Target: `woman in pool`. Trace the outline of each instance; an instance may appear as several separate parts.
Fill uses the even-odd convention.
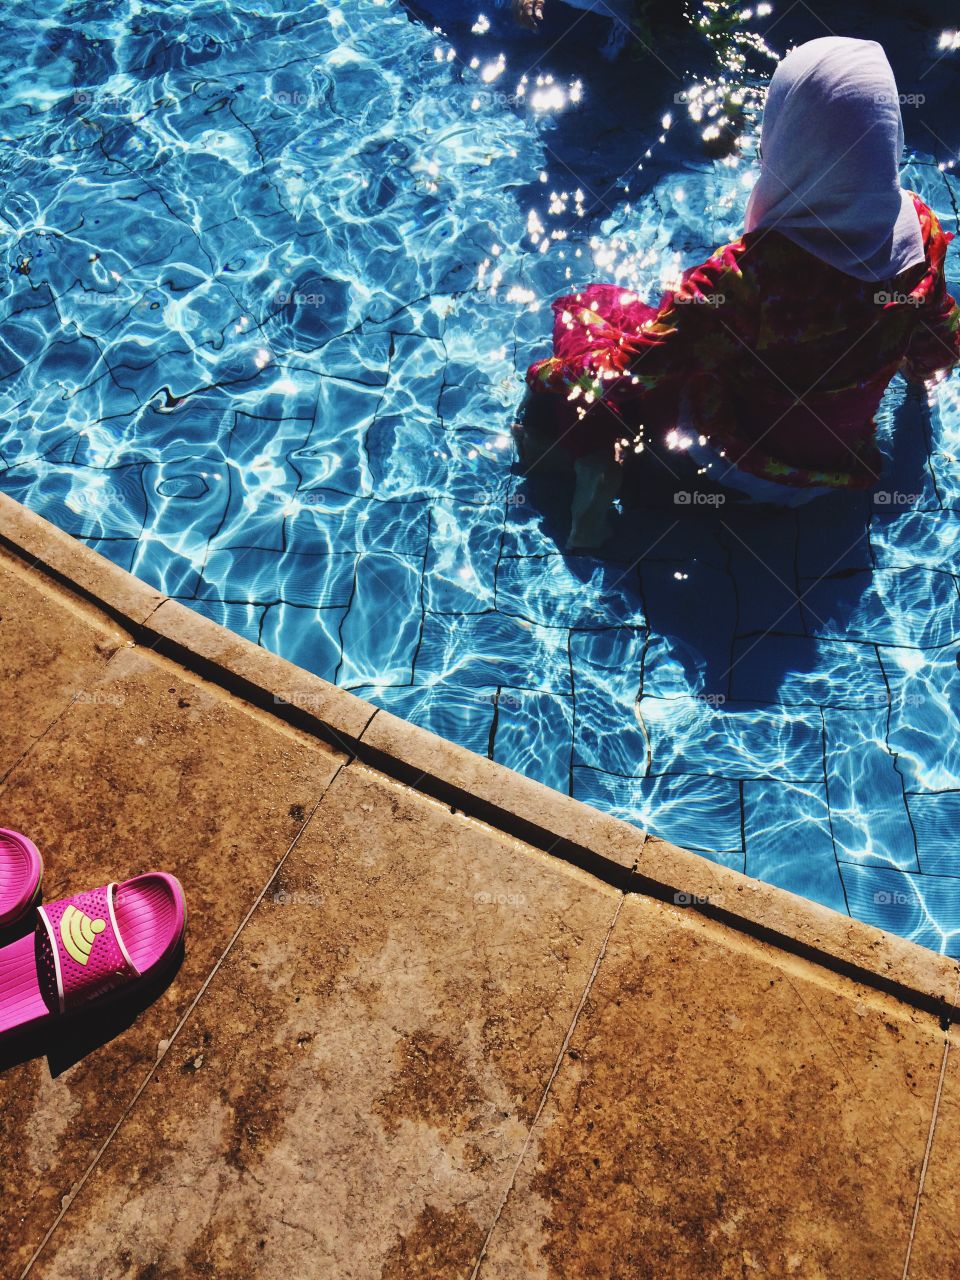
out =
[[[945,288],[944,259],[951,237],[922,199],[898,185],[903,132],[898,89],[883,49],[876,42],[834,37],[814,40],[787,55],[772,78],[763,119],[760,176],[746,208],[746,234],[685,273],[679,286],[654,309],[620,286],[597,284],[555,302],[554,355],[530,367],[521,438],[527,459],[562,455],[578,476],[569,546],[597,546],[609,534],[609,505],[619,490],[625,457],[636,448],[656,449],[675,473],[685,467],[680,489],[694,488],[698,474],[757,501],[792,506],[833,491],[868,489],[879,479],[874,416],[886,388],[898,371],[918,384],[940,379],[960,360],[960,310]]]

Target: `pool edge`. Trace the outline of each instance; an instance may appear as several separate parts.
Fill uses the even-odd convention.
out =
[[[955,1022],[957,1018],[960,962],[722,866],[643,831],[394,716],[267,651],[159,592],[8,496],[0,493],[0,544],[36,571],[103,611],[134,638],[251,703],[415,789],[592,874],[619,889],[673,903]]]

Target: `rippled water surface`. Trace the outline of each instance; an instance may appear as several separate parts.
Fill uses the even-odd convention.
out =
[[[960,384],[951,378],[928,404],[894,385],[880,417],[888,470],[877,497],[834,498],[797,513],[719,512],[660,498],[624,515],[613,551],[602,558],[564,556],[564,503],[539,493],[517,473],[509,430],[526,363],[543,352],[551,296],[594,277],[627,280],[654,298],[678,268],[738,232],[751,165],[716,162],[670,141],[676,81],[621,112],[630,64],[610,72],[594,51],[610,33],[583,14],[582,39],[525,41],[451,1],[449,36],[430,29],[439,13],[389,0],[246,4],[56,1],[10,5],[0,60],[3,280],[0,344],[0,487],[163,591],[293,661],[421,725],[731,866],[932,946],[960,955],[960,733],[960,550]],[[932,137],[907,177],[953,228],[959,190]],[[910,28],[921,65],[926,36]]]

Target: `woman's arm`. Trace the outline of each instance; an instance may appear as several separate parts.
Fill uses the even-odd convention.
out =
[[[685,381],[694,373],[710,371],[739,356],[754,340],[758,317],[753,283],[741,271],[742,240],[718,249],[707,261],[685,273],[677,290],[666,293],[657,310],[627,301],[634,296],[619,286],[596,286],[555,302],[554,356],[530,367],[527,384],[533,392],[553,392],[588,407],[600,399],[612,404],[629,402],[671,380]]]
[[[692,374],[713,371],[743,358],[743,351],[754,346],[758,314],[753,282],[741,270],[741,259],[746,249],[741,240],[722,247],[703,263],[684,273],[679,288],[665,296],[655,319],[627,344],[629,352],[628,372],[632,386],[640,394],[654,389],[667,379],[687,380]]]

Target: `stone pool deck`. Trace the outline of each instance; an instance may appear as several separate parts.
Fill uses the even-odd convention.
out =
[[[48,897],[162,866],[183,880],[192,912],[184,964],[151,1004],[99,1017],[63,1036],[4,1049],[0,1069],[0,1274],[85,1280],[176,1277],[328,1277],[338,1280],[587,1280],[760,1277],[890,1280],[960,1277],[960,1053],[957,964],[668,845],[428,735],[258,649],[156,593],[0,495],[0,824],[26,829],[45,853]]]

